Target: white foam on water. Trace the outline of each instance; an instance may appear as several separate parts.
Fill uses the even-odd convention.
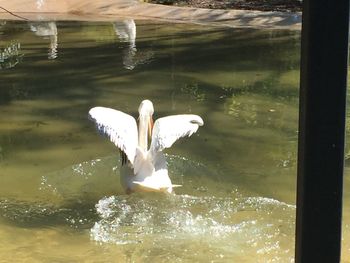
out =
[[[145,258],[162,257],[174,261],[192,260],[200,258],[202,249],[203,255],[209,255],[216,260],[238,260],[243,254],[255,255],[263,260],[258,262],[293,262],[293,252],[290,244],[294,244],[294,224],[295,206],[271,198],[255,196],[246,196],[238,189],[228,188],[229,192],[222,191],[226,186],[221,184],[219,171],[211,169],[203,164],[191,161],[180,157],[168,155],[169,172],[174,183],[185,185],[180,189],[176,189],[178,195],[150,194],[142,194],[124,195],[122,190],[118,190],[113,194],[98,200],[95,208],[96,218],[92,217],[80,224],[78,220],[85,220],[79,216],[63,213],[69,224],[78,228],[90,226],[90,239],[99,244],[110,244],[118,246],[120,250],[130,251],[130,247]],[[119,183],[119,163],[116,155],[97,159],[68,167],[60,171],[43,176],[41,186],[44,191],[59,195],[68,199],[76,198],[83,202],[87,197],[83,194],[96,192],[95,197],[107,189],[114,189]],[[180,252],[184,250],[198,251],[185,256]],[[204,190],[199,186],[206,186]]]
[[[238,199],[227,198],[183,196],[139,195],[132,196],[112,196],[101,199],[96,206],[96,210],[100,217],[99,221],[95,223],[90,232],[91,239],[100,243],[107,243],[120,245],[141,244],[148,246],[150,242],[155,246],[161,246],[170,242],[174,244],[189,243],[203,243],[220,251],[224,249],[232,250],[232,246],[242,250],[253,249],[257,255],[276,255],[275,259],[282,253],[290,253],[287,249],[283,250],[280,239],[287,238],[283,233],[293,231],[294,207],[270,198],[251,197]],[[283,219],[277,218],[283,213]]]

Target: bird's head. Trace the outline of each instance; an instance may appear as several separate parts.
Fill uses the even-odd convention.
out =
[[[152,135],[153,123],[153,118],[152,118],[154,111],[153,103],[149,100],[143,100],[140,105],[138,110],[139,112],[139,117],[140,119],[144,119],[147,123],[148,127],[148,135],[150,136]]]
[[[149,100],[143,100],[140,105],[138,110],[141,117],[142,116],[147,116],[145,115],[152,116],[154,112],[154,110],[153,103]]]

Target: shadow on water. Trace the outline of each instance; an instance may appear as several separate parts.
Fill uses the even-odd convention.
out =
[[[92,203],[73,203],[62,207],[51,205],[47,203],[36,203],[5,199],[0,201],[1,219],[8,224],[14,225],[25,228],[41,228],[61,226],[68,226],[74,229],[89,229],[91,226],[98,218]]]
[[[22,195],[9,198],[11,192],[4,187],[4,197],[0,199],[0,219],[10,225],[33,229],[66,227],[75,231],[89,232],[91,241],[122,250],[124,254],[130,255],[131,261],[154,259],[162,262],[223,260],[245,262],[247,258],[263,256],[263,262],[293,261],[294,206],[276,200],[291,200],[294,196],[282,199],[274,191],[284,192],[293,190],[287,179],[294,180],[296,133],[296,102],[298,95],[298,82],[292,81],[298,73],[300,34],[294,32],[211,28],[189,25],[177,25],[125,20],[112,23],[49,22],[44,25],[15,23],[10,34],[5,24],[1,29],[7,42],[10,36],[21,43],[22,60],[13,68],[0,71],[4,85],[0,91],[0,106],[4,111],[0,135],[1,153],[0,165],[5,168],[4,178],[23,178],[23,170],[29,167],[33,175],[30,186],[23,187],[36,201],[23,201],[22,185],[7,179]],[[119,157],[110,154],[114,149],[112,145],[97,136],[92,123],[87,120],[87,111],[93,106],[101,105],[116,108],[135,116],[140,99],[147,98],[153,101],[156,109],[155,118],[171,114],[196,113],[203,117],[205,126],[178,148],[172,148],[173,155],[167,155],[172,183],[183,185],[174,196],[146,195],[125,195],[119,185]],[[191,161],[178,155],[190,157],[201,161]],[[15,164],[19,163],[23,169],[15,169]]]
[[[186,65],[184,71],[188,70],[194,72],[208,72],[227,71],[231,72],[250,71],[254,74],[258,70],[278,68],[279,74],[292,69],[299,69],[299,57],[294,57],[299,41],[298,35],[291,41],[294,33],[281,31],[274,33],[267,31],[246,30],[234,29],[230,30],[217,28],[207,29],[205,33],[199,30],[195,30],[184,33],[180,27],[176,32],[168,34],[165,38],[161,36],[161,32],[154,30],[151,38],[144,38],[140,35],[137,40],[138,52],[152,50],[156,57],[152,62],[152,68],[145,67],[153,72],[166,73],[177,65]],[[61,63],[36,63],[35,57],[28,57],[29,61],[21,65],[17,72],[22,78],[16,86],[24,86],[27,91],[27,98],[22,99],[30,99],[38,94],[43,96],[54,93],[68,99],[85,98],[91,101],[98,93],[99,88],[96,84],[96,80],[126,77],[132,75],[132,82],[140,83],[144,77],[142,73],[146,68],[133,67],[134,71],[117,70],[123,67],[116,58],[123,57],[123,49],[116,47],[113,41],[96,45],[83,45],[78,48],[71,47],[70,40],[62,36],[62,52],[58,58],[66,64],[63,69]],[[204,85],[202,92],[214,93],[212,95],[230,95],[244,91],[255,92],[260,92],[264,91],[273,96],[272,89],[260,89],[262,84],[244,87],[235,85],[231,87],[219,87],[211,85],[200,79],[191,79]],[[45,73],[38,77],[37,83],[50,83],[50,87],[43,85],[21,85],[30,82],[33,71]],[[2,92],[10,92],[13,75],[4,73],[3,78],[9,81],[7,86]],[[274,72],[275,76],[268,75],[265,83],[279,78],[278,73]],[[78,33],[84,29],[84,24],[77,23],[74,28]],[[126,80],[122,83],[114,82],[113,85],[118,89],[122,90]],[[85,93],[74,94],[74,90],[84,86]],[[108,26],[102,23],[96,30],[96,34]],[[23,43],[22,45],[25,53],[34,51]],[[290,95],[297,96],[297,90],[293,91]],[[59,31],[60,23],[58,23],[55,34]],[[169,47],[169,42],[173,42],[173,47]],[[190,44],[187,39],[194,39]],[[255,50],[259,45],[259,53]],[[127,45],[134,47],[135,43]],[[37,27],[34,32],[38,34]],[[281,97],[284,93],[276,95]],[[62,25],[63,30],[66,25]],[[273,43],[269,40],[273,38]],[[104,50],[103,55],[100,50]],[[169,61],[175,57],[177,59]],[[276,85],[270,85],[271,88]]]
[[[183,30],[183,25],[177,25],[164,32],[161,24],[153,23],[140,25],[137,40],[116,42],[118,37],[123,40],[121,29],[117,30],[117,24],[95,24],[94,34],[87,30],[89,23],[69,23],[56,22],[54,36],[58,37],[59,47],[54,61],[38,62],[46,52],[48,43],[43,45],[33,33],[29,32],[33,25],[18,23],[11,35],[20,39],[25,60],[16,68],[16,73],[3,70],[2,75],[5,84],[0,91],[1,104],[8,104],[15,100],[28,101],[40,99],[47,100],[66,101],[70,103],[53,107],[39,107],[32,109],[31,116],[38,116],[38,122],[42,119],[58,118],[64,122],[78,124],[82,127],[87,127],[86,113],[90,107],[97,105],[103,93],[108,92],[111,97],[145,93],[149,86],[164,85],[164,88],[157,88],[150,96],[156,100],[160,98],[169,98],[169,93],[179,101],[184,97],[198,103],[213,101],[218,103],[211,103],[211,108],[201,113],[207,119],[212,119],[212,113],[220,110],[225,101],[233,100],[245,95],[263,95],[267,101],[271,98],[297,98],[298,88],[292,85],[279,88],[278,84],[282,75],[292,69],[298,70],[299,58],[295,56],[295,50],[299,48],[299,35],[294,32],[284,31],[270,31],[214,28],[200,29],[196,27]],[[134,52],[137,47],[137,54],[147,53],[145,61],[152,57],[152,64],[130,65],[125,68],[125,61],[118,59],[125,57],[124,50]],[[127,105],[116,105],[111,101],[109,106],[116,107],[135,115],[135,110],[141,98],[135,99]],[[173,75],[171,83],[154,83],[155,80],[145,77],[145,73],[161,76]],[[28,132],[26,136],[27,141],[40,141],[40,134]],[[210,133],[220,133],[210,122],[206,122],[206,130]],[[99,32],[114,34],[105,41],[99,41]],[[156,111],[159,116],[176,113],[172,109]],[[224,78],[218,82],[210,78],[220,73],[225,73]],[[36,49],[28,44],[33,38],[40,43]],[[72,44],[72,33],[76,34],[74,41],[80,36],[80,45]],[[50,147],[54,147],[62,142],[50,140]],[[232,75],[232,71],[237,74],[238,80]],[[56,137],[60,137],[62,131],[58,131]],[[23,35],[28,36],[28,40],[23,39]],[[32,72],[37,72],[34,80]],[[16,130],[10,137],[15,137]],[[82,139],[80,144],[87,144]],[[35,29],[37,35],[39,25]],[[242,72],[244,79],[239,77]],[[44,37],[49,33],[43,32]],[[129,104],[136,104],[132,108]],[[3,31],[7,30],[5,25]]]
[[[107,251],[111,247],[108,263],[116,258],[113,252],[119,249],[131,261],[154,260],[158,262],[207,262],[211,260],[221,262],[293,262],[295,206],[287,204],[295,201],[295,190],[300,33],[289,31],[275,31],[168,24],[151,21],[135,21],[127,19],[108,23],[64,22],[25,23],[21,22],[0,22],[1,51],[0,128],[0,174],[1,178],[0,221],[16,228],[43,231],[44,243],[40,239],[37,245],[46,254],[47,229],[68,229],[82,233],[92,241],[76,239],[78,246],[90,248],[91,244],[103,244],[102,250]],[[86,119],[89,108],[98,105],[115,108],[136,116],[139,103],[144,97],[153,100],[156,109],[155,118],[171,114],[194,113],[203,116],[205,126],[183,144],[179,143],[171,149],[172,155],[168,155],[170,175],[175,184],[182,184],[175,196],[145,195],[125,195],[119,185],[117,156],[110,155],[115,149],[113,145],[97,136],[93,124]],[[20,245],[13,241],[11,229],[8,233],[14,250],[7,250],[11,258]],[[106,255],[91,249],[92,253],[102,261]],[[348,240],[349,226],[345,223],[344,237]],[[62,245],[63,257],[71,247]],[[344,252],[348,256],[350,249],[346,240]],[[201,161],[192,161],[179,155],[188,156]],[[349,205],[345,205],[344,216],[348,215]],[[345,176],[345,184],[349,187],[349,177]],[[32,247],[28,247],[28,255],[32,256]],[[350,199],[345,190],[345,202]],[[31,243],[25,238],[22,244]],[[65,240],[59,232],[56,236]]]

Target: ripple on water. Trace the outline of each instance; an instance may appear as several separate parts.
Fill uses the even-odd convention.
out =
[[[195,244],[210,247],[218,255],[223,255],[239,253],[246,251],[252,254],[252,250],[258,255],[266,255],[278,257],[289,255],[290,242],[289,238],[294,231],[294,213],[295,207],[272,199],[259,197],[233,198],[197,197],[187,195],[167,196],[155,194],[151,195],[116,196],[106,197],[100,200],[96,206],[96,210],[100,218],[94,225],[90,232],[91,239],[100,243],[127,244],[142,244],[142,247],[152,247],[151,252],[156,248],[160,249],[165,246],[182,246],[186,244],[190,247]],[[286,241],[289,246],[283,248]]]
[[[41,177],[41,184],[39,189],[46,195],[50,195],[55,198],[59,198],[65,202],[68,200],[79,200],[83,202],[93,200],[97,201],[98,199],[107,194],[115,194],[124,193],[120,186],[118,174],[119,174],[119,165],[118,156],[113,155],[84,162],[67,167],[63,169],[46,174]]]
[[[117,195],[125,193],[119,182],[119,169],[120,163],[118,155],[112,155],[84,162],[67,167],[63,169],[46,174],[41,177],[41,183],[40,190],[46,195],[53,195],[55,198],[80,200],[93,199],[99,200],[102,196],[109,195]],[[185,158],[172,155],[166,155],[170,176],[174,184],[180,184],[184,186],[175,190],[180,193],[208,193],[206,185],[210,185],[213,180],[217,180],[219,172],[200,163],[189,160]]]
[[[116,156],[109,156],[69,167],[42,177],[41,188],[45,195],[49,193],[64,199],[55,207],[40,205],[26,205],[10,202],[0,202],[0,209],[5,217],[13,222],[25,221],[24,225],[42,225],[65,224],[78,229],[89,229],[91,240],[100,244],[113,244],[127,255],[145,260],[150,259],[162,262],[171,262],[223,260],[239,262],[246,260],[246,255],[257,256],[257,262],[293,262],[294,224],[295,207],[270,198],[246,196],[238,189],[232,190],[232,186],[226,186],[229,192],[224,192],[219,172],[202,164],[174,156],[168,156],[169,170],[174,183],[184,185],[177,195],[151,194],[143,194],[123,195],[119,185],[119,163]],[[206,186],[204,190],[197,186]],[[101,199],[102,195],[109,196]]]

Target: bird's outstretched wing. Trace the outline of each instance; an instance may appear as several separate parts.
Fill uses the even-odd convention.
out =
[[[133,164],[135,156],[136,149],[138,141],[138,136],[137,125],[135,119],[131,116],[127,114],[120,111],[109,108],[101,107],[95,107],[89,110],[89,118],[95,122],[97,127],[100,132],[108,136],[108,137],[119,149],[125,153],[131,164]]]
[[[157,119],[155,123],[153,128],[152,139],[150,150],[154,153],[173,146],[171,145],[180,138],[186,136],[190,136],[198,130],[199,126],[203,126],[203,121],[201,117],[196,115],[188,114],[182,115],[176,115],[164,117]]]

